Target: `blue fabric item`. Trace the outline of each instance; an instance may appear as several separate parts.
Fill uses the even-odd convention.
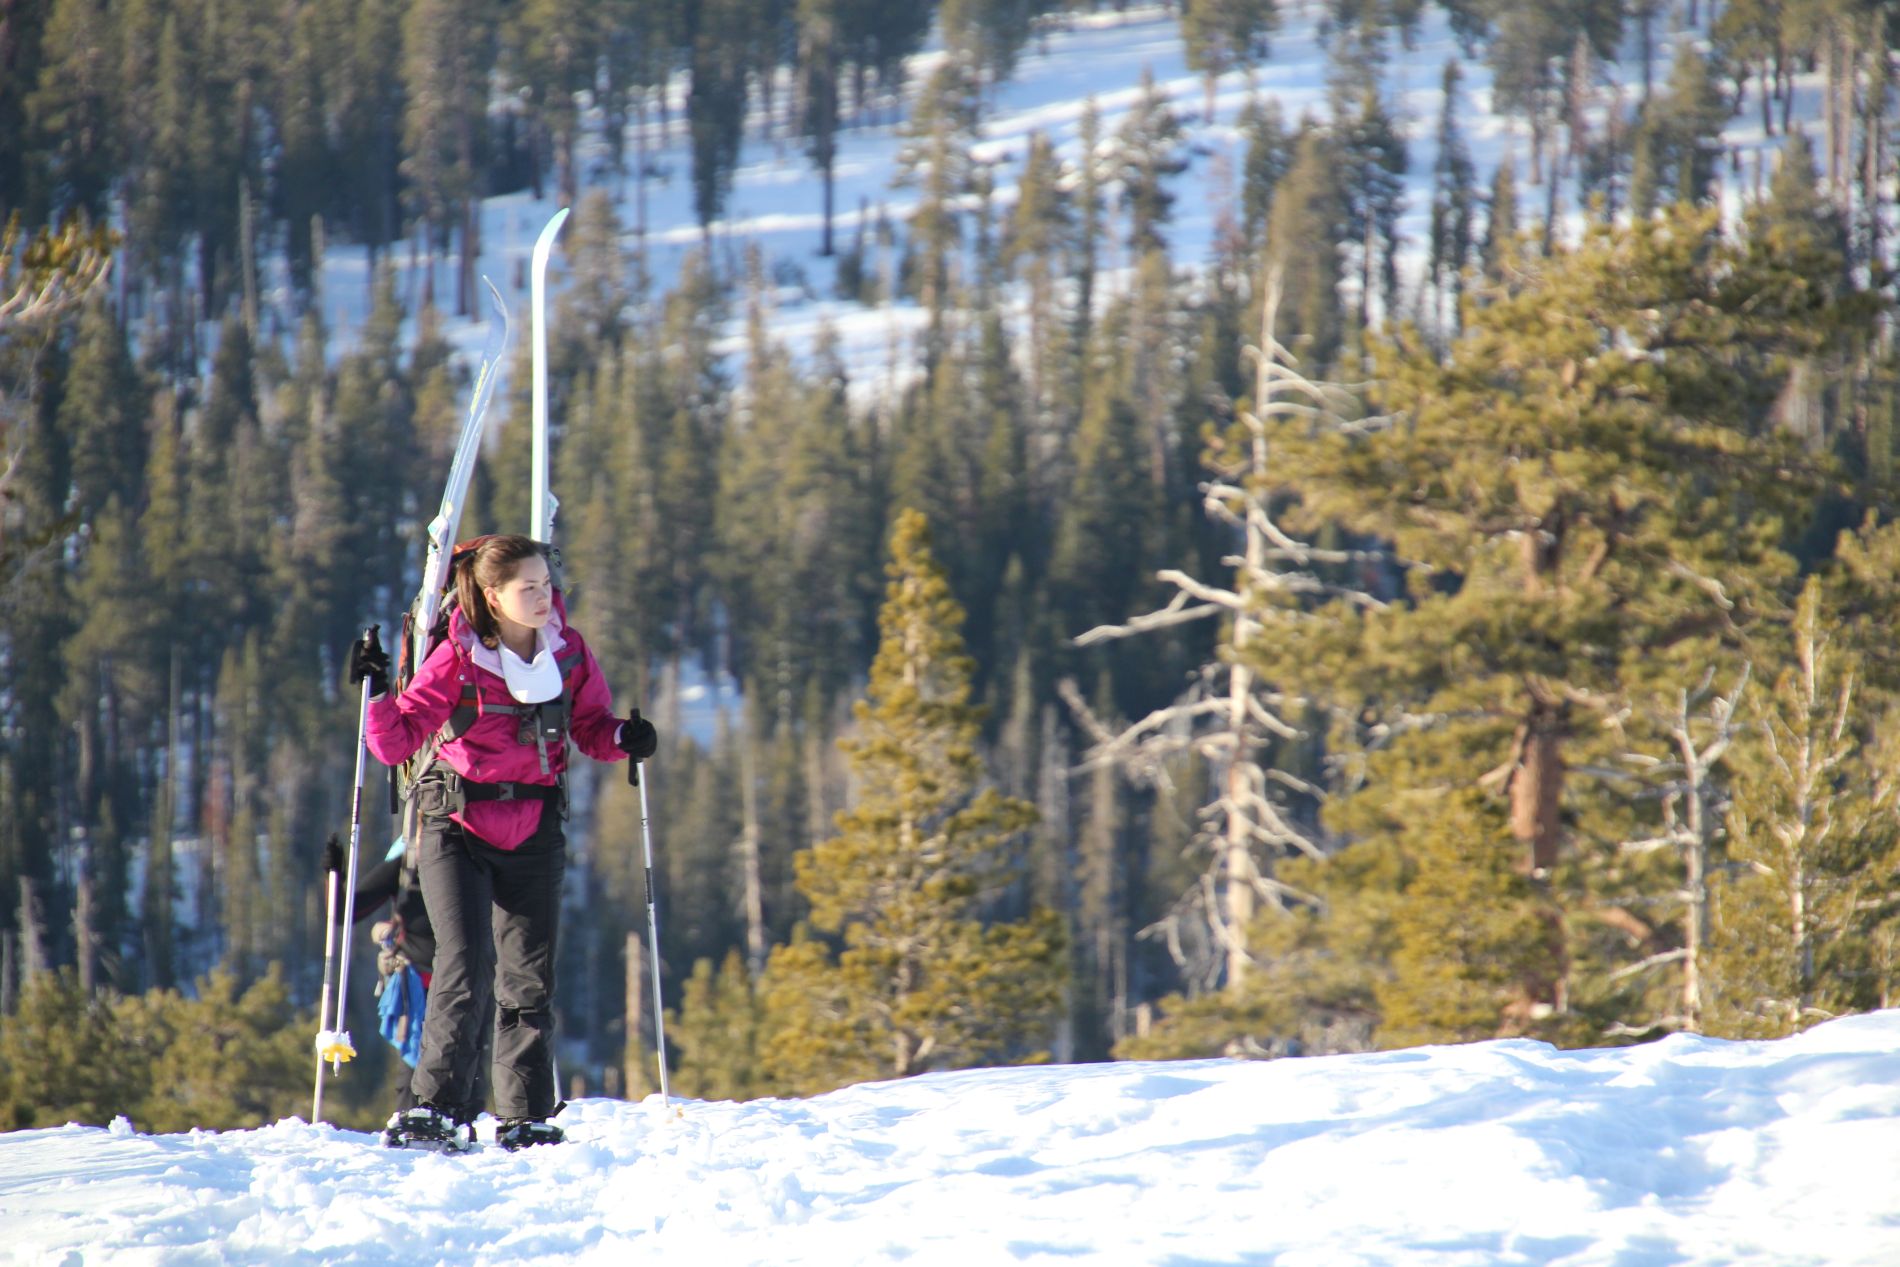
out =
[[[383,1037],[395,1047],[406,1064],[414,1069],[420,1056],[424,1015],[426,1008],[426,992],[420,975],[413,966],[406,964],[385,983],[379,1005],[380,1031]]]
[[[386,852],[385,861],[391,861],[401,857],[405,853],[406,843],[404,836],[398,836],[393,841]]]

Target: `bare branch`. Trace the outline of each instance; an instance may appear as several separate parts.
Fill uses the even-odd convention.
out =
[[[1140,634],[1192,622],[1226,610],[1220,603],[1206,603],[1191,608],[1186,606],[1189,596],[1186,592],[1176,593],[1166,608],[1132,619],[1123,625],[1102,625],[1089,630],[1071,640],[1071,646],[1083,647],[1106,641]]]
[[[1682,961],[1688,956],[1685,948],[1677,948],[1648,957],[1634,964],[1628,965],[1609,974],[1609,980],[1619,980],[1653,968]]]

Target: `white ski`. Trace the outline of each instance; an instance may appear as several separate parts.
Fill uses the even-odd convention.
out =
[[[482,280],[490,296],[492,312],[482,360],[477,369],[467,415],[456,448],[438,514],[428,526],[429,543],[420,590],[412,610],[409,676],[419,671],[429,651],[429,632],[436,618],[469,485],[483,438],[483,421],[496,384],[511,333],[508,310],[494,284],[484,275]]]
[[[553,521],[559,505],[549,486],[546,290],[546,272],[553,242],[569,214],[568,208],[560,208],[543,228],[533,250],[531,269],[532,409],[532,521],[528,535],[534,540],[551,543],[553,539]]]

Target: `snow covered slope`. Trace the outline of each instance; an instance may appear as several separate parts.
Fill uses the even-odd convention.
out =
[[[1182,123],[1186,169],[1171,182],[1178,201],[1165,235],[1177,268],[1199,267],[1209,260],[1219,215],[1235,210],[1244,142],[1235,124],[1251,93],[1278,103],[1287,124],[1328,115],[1325,6],[1316,0],[1282,0],[1282,27],[1254,75],[1232,71],[1217,82],[1212,120],[1204,116],[1204,81],[1188,67],[1175,12],[1155,3],[1073,18],[1032,41],[986,108],[978,157],[991,164],[998,212],[1010,208],[1031,134],[1044,132],[1070,165],[1081,159],[1080,124],[1087,101],[1096,102],[1106,144],[1139,98],[1143,71],[1151,72]],[[711,238],[723,267],[737,268],[744,249],[756,246],[777,286],[771,333],[802,356],[827,326],[860,394],[873,398],[914,369],[910,342],[923,317],[911,301],[870,308],[835,298],[835,260],[819,258],[822,183],[782,119],[770,127],[755,109],[734,176],[731,196]],[[1529,183],[1529,126],[1492,112],[1490,70],[1461,50],[1441,9],[1429,5],[1409,48],[1393,40],[1384,74],[1386,96],[1406,136],[1408,155],[1400,260],[1408,303],[1424,270],[1443,67],[1456,56],[1466,69],[1458,118],[1483,187],[1503,160],[1518,165],[1523,217],[1542,216],[1547,190]],[[695,217],[682,76],[674,85],[674,122],[649,124],[651,176],[645,194],[648,266],[657,294],[675,284],[683,256],[703,242]],[[852,244],[860,219],[884,214],[904,233],[916,191],[894,187],[903,140],[896,115],[885,112],[850,123],[838,136],[835,233],[840,251]],[[480,271],[493,278],[517,312],[526,312],[526,264],[536,234],[557,204],[520,192],[484,201]],[[362,248],[341,247],[327,253],[323,288],[325,320],[339,348],[353,343],[369,305],[368,273]],[[1725,189],[1731,210],[1762,179],[1783,139],[1762,134],[1752,92],[1726,131]],[[634,181],[615,182],[597,133],[582,144],[583,187],[610,189],[631,251],[640,217]],[[1601,102],[1617,97],[1630,109],[1641,75],[1634,29],[1619,65],[1607,69]],[[1795,121],[1818,118],[1819,71],[1796,76]],[[421,290],[407,246],[392,255],[411,314]],[[1659,30],[1653,53],[1658,83],[1666,80],[1675,40],[1699,35]],[[444,334],[470,354],[480,346],[481,323],[449,319]],[[1125,249],[1105,241],[1105,291],[1114,289]],[[927,51],[913,60],[908,83],[915,93],[941,52]],[[438,256],[437,294],[452,303],[453,259]],[[1575,217],[1577,193],[1573,179],[1560,187],[1559,217]],[[740,351],[743,314],[735,314],[725,351]],[[562,284],[562,257],[558,248],[551,287]],[[490,419],[493,426],[507,410],[505,391]],[[282,282],[274,298],[289,299]]]
[[[365,1136],[290,1120],[257,1131],[154,1137],[81,1126],[0,1135],[0,1262],[12,1264],[428,1263],[935,1264],[1074,1263],[1404,1267],[1534,1263],[1618,1267],[1896,1264],[1900,1249],[1900,1011],[1840,1020],[1784,1042],[1741,1044],[1681,1036],[1641,1048],[1566,1053],[1525,1041],[1268,1063],[1208,1061],[969,1071],[853,1088],[804,1102],[633,1104],[591,1099],[568,1109],[569,1144],[511,1154],[490,1147],[460,1158],[387,1151]]]

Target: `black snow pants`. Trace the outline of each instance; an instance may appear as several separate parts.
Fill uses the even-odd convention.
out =
[[[440,813],[431,813],[425,804],[418,833],[418,869],[436,945],[420,1058],[410,1080],[414,1097],[459,1121],[471,1121],[479,1109],[478,1074],[484,1047],[482,1030],[492,1002],[496,1009],[492,1078],[495,1114],[502,1118],[546,1118],[558,1106],[552,1056],[555,945],[566,849],[560,813],[545,805],[537,833],[512,851],[496,848]]]

